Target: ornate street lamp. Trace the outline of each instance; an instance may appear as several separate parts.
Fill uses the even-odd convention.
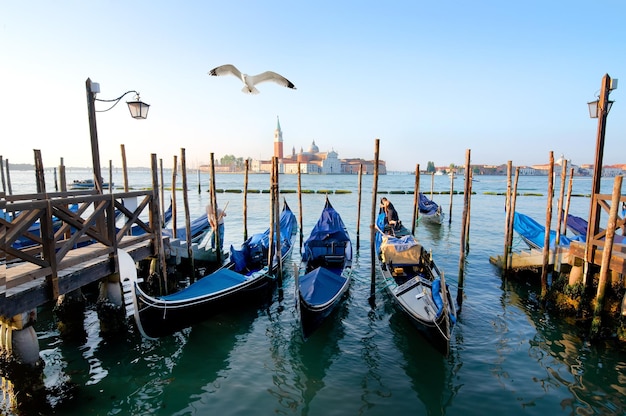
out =
[[[606,73],[602,80],[599,98],[596,101],[588,102],[590,117],[598,119],[598,123],[596,141],[596,148],[591,195],[591,203],[586,238],[588,243],[585,255],[585,262],[587,263],[593,259],[594,245],[590,244],[599,227],[600,216],[594,208],[596,194],[600,193],[600,187],[603,159],[606,121],[613,102],[609,100],[609,96],[610,92],[617,88],[617,79],[613,79]],[[590,269],[586,263],[587,271]]]
[[[105,112],[110,110],[118,104],[123,97],[130,93],[136,93],[134,101],[127,102],[131,115],[134,119],[146,119],[149,108],[149,105],[141,101],[138,92],[133,90],[128,91],[117,98],[110,100],[97,99],[96,96],[100,91],[99,83],[94,83],[88,78],[86,81],[86,89],[89,121],[92,155],[94,182],[95,188],[98,193],[102,194],[102,182],[100,161],[95,112]],[[95,101],[113,103],[110,107],[105,110],[95,111]]]

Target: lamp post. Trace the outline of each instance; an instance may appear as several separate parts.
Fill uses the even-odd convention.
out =
[[[595,161],[591,194],[591,201],[586,239],[587,243],[586,256],[586,262],[592,261],[594,247],[592,239],[599,227],[600,215],[598,214],[595,205],[595,197],[600,191],[603,157],[605,130],[607,117],[613,103],[614,102],[609,100],[609,95],[611,91],[617,88],[617,79],[613,79],[606,73],[602,80],[602,82],[599,99],[588,103],[590,118],[598,118]]]
[[[100,91],[99,84],[93,82],[88,78],[86,81],[86,90],[88,110],[90,137],[91,142],[94,183],[96,191],[100,194],[103,192],[98,140],[95,112],[96,114],[95,101],[113,103],[108,109],[97,112],[105,112],[115,107],[123,97],[130,93],[136,93],[134,101],[127,102],[131,116],[136,119],[146,119],[149,108],[149,105],[140,101],[139,92],[132,90],[126,92],[117,98],[110,100],[97,99],[96,96]]]

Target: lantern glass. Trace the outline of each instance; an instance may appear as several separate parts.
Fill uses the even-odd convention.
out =
[[[132,117],[136,119],[146,119],[150,105],[138,100],[132,101],[127,102],[130,112]]]
[[[598,105],[599,101],[597,99],[596,101],[588,102],[589,112],[590,119],[591,118],[598,118]]]

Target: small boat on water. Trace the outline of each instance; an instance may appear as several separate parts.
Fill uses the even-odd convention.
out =
[[[588,225],[588,221],[580,217],[571,214],[567,214],[567,221],[566,225],[568,230],[572,231],[573,234],[578,237],[579,241],[586,242],[586,237]],[[626,244],[626,236],[619,234],[614,234],[614,243],[621,244]],[[601,228],[599,231],[603,231]]]
[[[443,223],[445,214],[442,211],[442,207],[421,192],[419,192],[419,198],[418,202],[419,210],[419,215],[418,220],[422,220],[434,224],[440,225]]]
[[[455,324],[457,313],[455,304],[446,284],[444,276],[439,270],[432,257],[409,231],[403,225],[394,230],[384,226],[385,213],[378,215],[377,224],[376,245],[378,265],[383,277],[386,289],[395,304],[412,323],[438,351],[447,356],[449,352],[452,329]]]
[[[93,179],[86,179],[82,180],[74,180],[70,185],[70,189],[78,190],[81,189],[93,189],[95,188],[95,184]],[[114,183],[108,184],[110,183],[104,182],[102,184],[102,188],[105,189],[109,188],[114,186]]]
[[[346,296],[352,279],[352,247],[349,234],[339,214],[332,206],[327,197],[325,206],[309,237],[304,243],[302,250],[302,258],[296,284],[296,301],[299,314],[303,337],[307,339],[336,308]]]
[[[532,249],[542,250],[545,243],[545,227],[530,217],[517,211],[514,214],[514,229],[523,241]],[[571,241],[582,241],[580,236],[577,236],[570,238],[564,235],[560,235],[559,240],[559,246],[565,247],[569,247]],[[556,230],[550,230],[550,248],[554,248],[556,240]]]
[[[297,230],[297,219],[285,201],[280,218],[280,233],[281,251],[280,256],[273,256],[273,263],[269,266],[269,242],[270,230],[251,236],[242,244],[240,249],[234,249],[231,245],[229,259],[217,270],[205,276],[178,292],[162,296],[152,296],[145,291],[142,278],[131,282],[133,295],[135,321],[141,334],[148,338],[155,338],[167,335],[206,319],[209,315],[219,312],[230,306],[242,306],[248,301],[258,299],[263,289],[267,289],[274,280],[274,275],[282,263],[291,253]]]

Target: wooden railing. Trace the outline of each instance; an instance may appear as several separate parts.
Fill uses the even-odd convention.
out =
[[[92,191],[80,191],[12,196],[3,196],[0,201],[8,218],[0,218],[0,261],[3,267],[0,271],[0,297],[9,288],[18,286],[34,279],[45,276],[50,281],[54,298],[58,297],[58,278],[60,270],[76,265],[77,260],[70,261],[67,254],[74,248],[91,244],[98,244],[98,256],[108,255],[113,259],[119,248],[151,239],[153,251],[160,247],[160,232],[161,222],[158,195],[151,190],[108,194],[99,194]],[[31,264],[28,273],[15,276],[11,276],[11,264]],[[136,208],[130,208],[124,201],[136,201]]]

